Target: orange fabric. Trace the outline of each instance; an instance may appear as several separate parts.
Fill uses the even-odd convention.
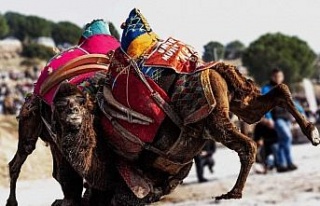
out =
[[[174,70],[178,73],[183,74],[183,73],[188,74],[203,70],[209,67],[203,63],[197,53],[189,46],[180,41],[170,37],[165,41],[160,44],[147,58],[143,66],[150,67],[161,67],[170,68]]]

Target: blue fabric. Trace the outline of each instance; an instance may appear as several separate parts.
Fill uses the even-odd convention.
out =
[[[105,21],[101,20],[95,20],[87,26],[86,27],[82,35],[83,37],[88,38],[91,36],[99,34],[102,34],[111,35],[108,24]]]
[[[261,88],[261,91],[262,95],[263,95],[269,92],[273,87],[271,84],[268,84],[264,86]],[[266,113],[265,116],[266,119],[272,119],[272,115],[270,111]]]
[[[292,160],[291,152],[292,142],[292,135],[290,127],[290,121],[288,121],[281,119],[277,119],[275,122],[275,129],[277,133],[278,137],[278,151],[277,160],[278,166],[286,167],[287,166],[293,163]]]
[[[294,99],[294,104],[296,109],[302,114],[305,116],[306,115],[304,110],[300,103],[295,100]]]
[[[141,35],[152,31],[149,27],[149,26],[145,19],[142,15],[139,10],[135,8],[130,13],[127,19],[126,18],[125,26],[123,29],[122,37],[121,38],[121,47],[124,51],[128,51],[127,50],[130,45],[132,41]]]

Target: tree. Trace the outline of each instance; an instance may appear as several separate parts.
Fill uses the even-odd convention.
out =
[[[49,60],[53,55],[54,57],[54,53],[52,49],[44,46],[33,43],[26,45],[24,45],[22,53],[22,56],[30,58],[37,58],[45,60]]]
[[[120,36],[117,30],[112,22],[110,22],[108,23],[110,32],[112,36],[113,36],[117,39],[119,40],[120,38]]]
[[[26,28],[25,30],[26,24],[26,19],[25,21],[26,16],[23,15],[18,13],[12,12],[7,12],[4,16],[6,20],[9,27],[9,32],[8,34],[17,38],[22,41],[25,39],[26,35]]]
[[[269,78],[271,70],[277,67],[283,70],[285,75],[286,81],[288,84],[299,81],[304,77],[308,77],[312,75],[314,71],[314,63],[316,55],[308,45],[305,41],[293,36],[287,36],[280,33],[276,33],[274,34],[266,34],[262,36],[258,39],[250,44],[248,48],[244,51],[242,60],[244,65],[247,66],[250,73],[255,79],[259,84],[265,83]]]
[[[0,14],[0,38],[1,38],[5,37],[8,33],[9,32],[9,28],[6,20],[4,16]]]
[[[43,36],[50,37],[51,37],[52,25],[53,23],[43,18],[42,18],[35,16],[27,16],[26,19],[26,24],[25,29],[26,35],[30,38],[35,38]]]
[[[227,44],[225,48],[225,59],[234,59],[241,58],[243,52],[245,48],[244,44],[237,40],[236,40]]]
[[[213,41],[210,42],[204,46],[204,51],[205,49],[202,59],[206,62],[212,61],[216,61],[223,58],[224,56],[224,47],[221,43]]]
[[[13,36],[17,38],[22,41],[42,36],[51,36],[52,24],[54,24],[50,21],[46,20],[46,19],[35,16],[26,16],[18,13],[12,12],[7,12],[5,15],[9,28],[10,28],[9,35]]]
[[[79,38],[81,35],[82,29],[76,25],[70,22],[66,21],[62,22],[60,22],[58,23],[53,25],[52,32],[52,36],[56,44],[61,44],[65,43],[76,44],[79,39]]]

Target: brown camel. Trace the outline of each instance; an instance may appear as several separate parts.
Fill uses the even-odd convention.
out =
[[[294,117],[304,133],[314,145],[318,145],[320,141],[318,130],[313,124],[309,122],[296,110],[288,87],[283,84],[277,86],[267,94],[262,95],[252,80],[246,79],[235,67],[218,62],[205,65],[200,61],[196,53],[189,47],[180,41],[170,38],[165,41],[160,41],[138,9],[133,9],[126,21],[122,26],[123,31],[121,43],[121,49],[116,50],[113,56],[103,91],[105,99],[101,101],[101,93],[97,94],[99,104],[106,117],[113,126],[113,132],[105,130],[107,138],[117,153],[129,159],[133,159],[143,172],[146,177],[152,181],[153,188],[162,188],[162,194],[168,194],[185,175],[176,175],[182,171],[186,171],[187,167],[203,146],[206,140],[214,140],[237,152],[241,163],[240,173],[234,186],[227,194],[221,195],[217,199],[241,198],[246,180],[256,155],[256,146],[253,140],[240,132],[230,120],[228,113],[232,112],[247,123],[252,124],[260,120],[264,114],[277,106],[287,109]],[[146,105],[152,100],[165,112],[166,117],[157,130],[154,140],[150,143],[144,142],[128,130],[130,126],[124,128],[119,125],[125,119],[128,123],[142,120],[141,124],[153,124],[148,118],[135,118],[129,112],[133,110],[134,100],[130,100],[131,92],[142,92],[142,87],[138,87],[138,83],[131,85],[129,83],[132,76],[138,77],[150,93],[144,92],[145,98],[151,97]],[[171,101],[166,101],[159,90],[149,82],[150,78],[167,93]],[[131,148],[137,148],[141,147],[141,151],[134,155],[127,150],[131,149],[120,142],[132,142]],[[196,112],[190,113],[196,104],[202,106],[209,106],[206,113],[201,110],[200,114]],[[116,92],[119,85],[128,88],[113,99],[112,92]],[[115,99],[119,99],[126,93],[124,100],[120,103]],[[120,114],[124,112],[128,114],[126,118]],[[163,172],[168,175],[158,175]]]
[[[85,198],[80,205],[143,205],[150,201],[151,195],[142,199],[136,198],[126,185],[122,178],[118,173],[116,166],[119,161],[119,157],[115,154],[107,143],[106,139],[101,131],[100,116],[95,113],[94,102],[91,97],[82,93],[76,86],[69,83],[62,83],[59,88],[54,101],[53,119],[55,120],[54,126],[56,133],[56,144],[62,154],[80,176],[85,179],[89,189],[86,192]],[[79,185],[83,182],[79,181]],[[75,205],[73,203],[69,205]]]
[[[228,112],[232,112],[249,124],[253,124],[261,119],[265,113],[277,106],[287,109],[293,115],[300,126],[303,132],[314,145],[318,145],[320,140],[318,131],[314,125],[306,120],[295,108],[290,92],[287,86],[283,84],[277,86],[267,94],[262,95],[258,89],[252,81],[243,77],[235,67],[223,63],[219,63],[211,68],[200,72],[203,78],[208,78],[207,86],[211,91],[212,96],[208,97],[214,99],[216,103],[212,112],[205,118],[197,122],[192,123],[182,127],[183,132],[169,116],[162,123],[153,142],[140,153],[138,159],[139,165],[147,177],[153,181],[155,187],[162,187],[161,185],[176,174],[184,166],[191,162],[193,158],[202,148],[206,140],[213,140],[219,142],[238,153],[241,164],[240,172],[234,187],[226,194],[217,197],[217,199],[224,199],[241,198],[244,186],[251,167],[254,162],[256,154],[256,145],[253,140],[241,133],[230,120]],[[160,80],[169,77],[165,75],[159,78],[158,84],[163,88],[168,88],[167,92],[178,90],[177,82],[189,74],[172,74],[176,76],[170,87],[170,82]],[[167,172],[167,176],[153,176],[155,170]],[[129,64],[135,64],[130,60],[126,63],[119,61],[116,64],[123,63],[121,68],[125,68]],[[135,72],[134,66],[129,69]],[[105,86],[105,90],[109,90],[108,86]],[[174,168],[170,172],[170,165]],[[194,104],[191,100],[188,104]],[[162,194],[168,194],[164,190]],[[115,56],[117,59],[117,50]],[[150,149],[151,146],[156,149]],[[105,96],[107,98],[111,96]]]
[[[157,201],[162,196],[169,193],[185,178],[189,171],[191,166],[193,157],[199,152],[207,140],[212,140],[220,142],[230,149],[234,150],[238,153],[241,164],[240,172],[234,187],[226,194],[217,197],[217,199],[222,199],[241,198],[244,186],[251,167],[255,159],[256,151],[256,145],[250,138],[239,132],[233,123],[229,120],[229,112],[234,113],[246,122],[250,124],[257,122],[268,111],[277,106],[285,108],[295,117],[303,132],[309,139],[313,145],[318,145],[320,140],[318,131],[314,125],[306,120],[295,108],[290,92],[287,86],[283,84],[279,85],[265,95],[261,95],[258,89],[252,81],[243,77],[235,67],[222,63],[218,63],[208,69],[194,74],[177,74],[174,72],[170,72],[159,78],[158,83],[167,92],[178,90],[177,82],[187,77],[191,77],[194,75],[200,75],[206,90],[211,90],[212,92],[203,94],[208,98],[214,99],[215,105],[211,113],[207,117],[200,120],[181,127],[174,122],[169,115],[164,119],[153,142],[149,144],[141,144],[143,150],[136,155],[133,159],[125,155],[127,151],[118,151],[121,150],[108,139],[111,138],[108,133],[102,135],[113,147],[116,152],[130,159],[127,164],[132,164],[138,170],[142,172],[144,178],[150,181],[152,186],[144,203]],[[135,64],[131,59],[121,58],[126,55],[119,49],[115,53],[110,68],[111,71],[116,64],[118,68],[126,69],[130,68],[130,72],[134,73],[137,72]],[[78,96],[72,96],[68,99],[62,99],[61,110],[59,111],[59,101],[55,101],[57,119],[66,120],[69,115],[74,118],[72,114],[67,114],[63,115],[66,103],[64,102],[81,102],[81,96],[79,92]],[[95,173],[98,168],[91,164],[94,158],[99,158],[99,154],[95,157],[91,155],[80,155],[68,161],[76,163],[76,158],[86,158],[79,161],[87,165],[87,169]],[[115,106],[109,103],[112,98],[108,95],[109,85],[103,86],[105,98],[102,100],[108,108]],[[68,135],[64,135],[62,130],[57,132],[62,134],[60,138],[62,142],[69,142]],[[94,142],[93,139],[82,133],[83,141],[90,141]],[[85,151],[90,153],[95,144],[90,146],[81,148]],[[81,147],[79,143],[70,141],[70,147]],[[106,118],[97,111],[96,116],[100,118]],[[63,122],[57,128],[64,128],[67,124]],[[104,190],[103,188],[96,187],[93,180],[91,187]],[[106,107],[102,107],[104,113],[108,114]],[[98,180],[108,182],[108,178]],[[131,195],[128,202],[135,199]],[[85,167],[81,169],[77,171],[86,171]],[[113,193],[121,196],[121,192]],[[171,79],[171,81],[164,81],[163,79]],[[169,105],[176,109],[176,105]],[[101,132],[101,128],[94,130]],[[67,156],[68,152],[64,152],[64,156]],[[96,95],[101,97],[101,92]],[[116,205],[122,205],[118,201]],[[175,78],[168,78],[173,75]],[[192,90],[192,83],[189,89]],[[122,109],[127,107],[122,105]],[[115,125],[117,120],[113,120]],[[81,173],[83,177],[86,173]],[[118,199],[114,197],[114,202]],[[72,166],[76,168],[77,164]],[[79,127],[74,130],[78,131]]]

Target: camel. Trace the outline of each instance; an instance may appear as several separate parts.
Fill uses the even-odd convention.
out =
[[[80,93],[64,91],[60,92],[68,97],[58,96],[54,103],[54,111],[57,122],[57,134],[62,145],[66,143],[68,147],[64,153],[65,158],[69,156],[69,160],[78,171],[83,171],[81,176],[87,178],[85,171],[90,171],[94,174],[99,174],[96,181],[90,180],[91,187],[97,189],[91,194],[105,194],[94,200],[102,204],[113,205],[143,205],[147,203],[158,201],[162,196],[170,193],[186,177],[190,170],[193,157],[198,154],[206,141],[216,141],[237,152],[239,156],[241,164],[240,172],[234,187],[227,193],[215,198],[219,199],[237,199],[242,197],[242,193],[251,167],[255,160],[256,150],[256,145],[250,138],[239,132],[229,117],[229,112],[234,113],[246,122],[252,124],[258,121],[268,111],[277,106],[285,108],[295,117],[303,132],[314,145],[318,145],[320,140],[318,131],[314,125],[306,120],[295,108],[290,92],[287,86],[283,84],[277,86],[267,94],[261,95],[254,82],[242,76],[234,66],[218,63],[213,66],[194,75],[201,75],[208,89],[213,92],[205,93],[216,102],[212,111],[204,119],[191,123],[180,128],[168,114],[158,129],[155,139],[149,144],[142,144],[142,150],[133,158],[126,156],[125,151],[121,151],[112,143],[110,135],[101,124],[101,119],[106,118],[105,114],[110,114],[106,108],[100,106],[102,100],[109,107],[128,108],[109,95],[110,86],[103,81],[97,97],[103,95],[102,99],[97,98],[97,104],[101,107],[93,115],[97,120],[99,126],[95,126],[88,132],[80,132],[82,137],[73,141],[67,132],[74,131],[78,133],[82,127],[70,127],[66,121],[71,120],[81,122],[83,116],[80,112],[76,115],[66,112],[68,105],[80,105],[85,97]],[[109,144],[102,146],[104,152],[111,147],[116,154],[128,159],[125,164],[131,165],[142,174],[141,179],[146,180],[151,184],[149,193],[141,198],[135,197],[128,189],[116,192],[99,186],[101,182],[113,185],[115,176],[103,178],[99,171],[104,171],[103,162],[107,162],[108,155],[102,155],[103,159],[96,151],[97,156],[92,156],[92,151],[101,144],[95,143],[96,140],[102,141],[107,140]],[[119,48],[112,57],[116,59],[108,59],[111,63],[110,70],[113,70],[112,64],[128,69],[134,74],[138,73],[135,62],[124,54]],[[168,80],[168,76],[160,77],[158,84],[168,92],[176,90],[181,79],[192,76],[188,74],[178,74],[172,71],[169,76],[174,75],[173,82],[161,81],[161,77]],[[99,137],[92,138],[90,133],[99,132]],[[84,142],[93,142],[85,146],[79,143],[80,139]],[[72,148],[80,149],[83,153],[79,152],[72,152]],[[94,125],[91,120],[84,125]],[[102,161],[99,167],[94,161]],[[115,164],[122,160],[118,157]],[[121,59],[123,55],[127,58]],[[101,197],[111,197],[106,199]]]
[[[6,206],[14,206],[18,205],[16,197],[16,184],[23,164],[27,158],[34,150],[39,137],[50,146],[50,148],[53,160],[53,177],[60,183],[64,196],[63,200],[56,201],[53,205],[66,205],[79,203],[81,196],[83,186],[82,181],[82,177],[78,175],[63,156],[59,149],[51,137],[50,131],[47,130],[41,118],[41,114],[50,124],[51,120],[51,108],[47,105],[36,95],[32,94],[32,95],[27,96],[18,116],[19,124],[19,138],[17,151],[13,158],[9,163],[10,185],[10,193]],[[78,182],[78,185],[74,184]]]
[[[121,48],[115,51],[102,92],[97,94],[99,105],[108,120],[105,125],[112,125],[112,127],[104,127],[105,136],[118,154],[135,162],[143,172],[145,176],[153,182],[153,187],[162,189],[162,195],[167,194],[175,188],[175,183],[169,190],[163,185],[170,184],[170,178],[179,182],[183,180],[175,177],[180,171],[186,171],[192,160],[199,152],[207,140],[220,142],[228,148],[237,152],[241,163],[240,171],[234,187],[228,192],[215,199],[237,199],[242,197],[242,193],[251,167],[255,160],[257,149],[253,140],[241,133],[231,121],[229,117],[230,111],[248,124],[256,123],[269,111],[278,106],[287,109],[296,120],[302,131],[315,147],[320,143],[319,133],[316,127],[296,110],[288,85],[281,84],[272,89],[269,93],[262,95],[252,80],[246,78],[233,66],[218,62],[203,64],[192,49],[180,41],[170,38],[165,41],[160,41],[157,35],[152,30],[144,17],[138,9],[133,9],[126,21],[122,26],[123,31],[121,42]],[[152,125],[153,121],[145,117],[137,118],[130,114],[131,110],[140,109],[139,105],[134,109],[134,99],[130,98],[138,90],[138,94],[142,93],[143,86],[138,87],[139,81],[130,86],[131,77],[137,77],[149,93],[144,92],[144,98],[148,99],[146,105],[150,105],[152,99],[166,115],[156,132],[154,139],[150,142],[145,142],[127,128],[121,126],[128,123],[118,124],[124,120],[131,124]],[[207,106],[206,114],[202,112],[187,113],[202,99],[207,100],[200,106]],[[121,142],[133,142],[132,147],[140,147],[135,154],[127,152],[130,147],[125,147]],[[195,98],[191,98],[188,92],[184,100],[183,92],[186,91],[195,94],[200,87],[203,91],[200,96],[198,92]],[[112,96],[123,83],[126,89],[116,96]],[[164,97],[163,92],[171,98],[171,102]],[[127,118],[120,115],[123,111],[127,114]],[[156,89],[154,82],[163,90]],[[120,112],[110,109],[110,107],[120,110]],[[153,75],[158,72],[162,72],[161,75]],[[181,83],[186,89],[181,89]],[[104,98],[98,98],[103,94]],[[138,104],[144,104],[143,100]],[[157,175],[162,173],[167,175]],[[125,80],[121,82],[121,78]]]
[[[205,99],[210,105],[208,112],[200,118],[187,118],[181,119],[181,112],[176,105],[169,104],[156,92],[151,95],[155,103],[161,107],[166,115],[160,125],[152,142],[144,142],[119,126],[118,122],[126,118],[115,110],[125,111],[128,115],[128,121],[133,124],[150,125],[153,120],[138,112],[134,111],[122,102],[117,102],[116,97],[112,97],[112,91],[115,80],[111,79],[101,84],[100,90],[97,94],[97,103],[100,108],[93,117],[87,116],[91,110],[89,106],[82,109],[78,116],[71,113],[64,114],[68,104],[87,105],[80,102],[87,98],[80,93],[68,92],[61,92],[70,95],[59,97],[54,102],[55,106],[54,116],[57,121],[53,124],[57,133],[58,147],[62,152],[63,156],[70,161],[73,169],[78,171],[81,176],[87,178],[90,186],[96,190],[91,194],[99,196],[101,204],[122,205],[118,197],[127,194],[122,200],[128,199],[127,204],[137,205],[132,200],[143,203],[159,201],[160,197],[169,193],[185,178],[190,170],[193,158],[201,149],[206,141],[217,141],[238,153],[241,164],[240,172],[234,187],[227,193],[217,197],[217,199],[224,199],[241,198],[245,183],[251,167],[255,159],[256,145],[250,138],[240,133],[229,119],[229,112],[234,113],[249,124],[259,121],[264,114],[276,106],[286,108],[295,118],[303,132],[314,145],[318,145],[320,141],[319,134],[315,126],[309,122],[295,109],[290,92],[287,86],[283,84],[279,85],[265,95],[261,95],[254,82],[242,76],[238,70],[233,66],[222,63],[214,63],[196,72],[184,74],[171,70],[154,80],[169,97],[179,90],[179,82],[189,78],[197,79],[196,83],[202,86],[203,92],[199,99]],[[95,156],[92,152],[99,145],[94,141],[100,141],[100,131],[108,144],[102,143],[112,149],[116,154],[127,158],[124,165],[132,166],[136,172],[140,174],[138,181],[147,181],[147,191],[140,196],[127,190],[116,192],[99,186],[99,184],[108,184],[111,173],[91,179],[89,174],[96,174],[100,160],[102,165],[108,158],[107,154],[104,161],[99,155]],[[139,53],[134,53],[132,47],[117,49],[114,54],[105,57],[105,62],[110,63],[110,71],[117,71],[124,75],[131,74],[139,78],[146,88],[151,89],[151,82],[146,80],[147,75],[142,73],[137,64],[144,60],[142,56],[157,46],[158,40],[155,35],[151,34],[150,44],[139,44]],[[135,155],[128,155],[127,151],[120,148],[112,140],[119,138],[138,144],[141,148]],[[114,136],[102,126],[95,126],[95,119],[105,121],[111,121],[118,135]],[[133,10],[134,16],[143,20],[130,23],[145,22],[144,18],[138,10]],[[73,141],[69,133],[80,134],[83,139],[78,141]],[[78,124],[74,127],[65,127],[69,117]],[[84,120],[88,128],[81,133],[83,127],[78,125]],[[113,197],[106,200],[102,197],[110,197],[110,195],[98,195],[101,193],[113,193]],[[151,32],[150,27],[146,24],[146,29],[141,27],[141,31]],[[75,149],[83,150],[81,155],[76,156]],[[129,20],[122,27],[129,28]],[[195,102],[189,101],[185,105],[190,106]],[[99,135],[95,138],[91,136],[94,132]],[[187,88],[194,89],[191,83]],[[118,158],[117,163],[125,160]],[[184,60],[185,54],[179,56]],[[59,105],[66,108],[59,109]],[[135,85],[127,85],[134,88]]]
[[[55,132],[51,130],[51,125],[54,125],[54,121],[52,121],[52,110],[50,104],[50,95],[40,94],[40,87],[37,87],[33,93],[27,96],[18,116],[19,124],[19,138],[17,151],[13,158],[9,163],[10,183],[10,193],[7,202],[7,206],[13,206],[17,205],[16,192],[16,185],[22,165],[30,154],[34,151],[36,143],[39,137],[50,146],[53,159],[53,176],[60,184],[62,188],[64,196],[64,200],[57,200],[53,205],[77,205],[80,201],[83,188],[82,179],[62,154],[53,138]],[[46,74],[51,74],[53,67],[57,69],[65,64],[63,61],[59,62],[62,58],[66,61],[72,60],[78,56],[87,53],[97,53],[103,54],[118,47],[118,41],[107,33],[107,25],[101,20],[95,20],[85,26],[83,33],[79,41],[79,45],[61,52],[51,59],[46,67],[42,72],[37,82],[38,86],[42,84],[46,78]],[[71,79],[73,76],[69,76]],[[92,70],[87,71],[91,72]]]
[[[54,105],[53,116],[56,122],[54,126],[56,134],[56,146],[74,169],[77,173],[77,177],[82,177],[72,182],[74,189],[81,190],[83,177],[86,181],[88,188],[83,200],[79,202],[75,201],[67,204],[74,205],[108,205],[143,205],[149,201],[150,196],[143,199],[136,198],[126,185],[122,178],[119,174],[116,166],[119,160],[119,158],[108,145],[104,135],[101,131],[100,116],[94,112],[96,111],[94,100],[88,95],[84,95],[76,86],[69,83],[63,83],[61,84],[54,100]],[[70,184],[70,181],[64,184]]]

